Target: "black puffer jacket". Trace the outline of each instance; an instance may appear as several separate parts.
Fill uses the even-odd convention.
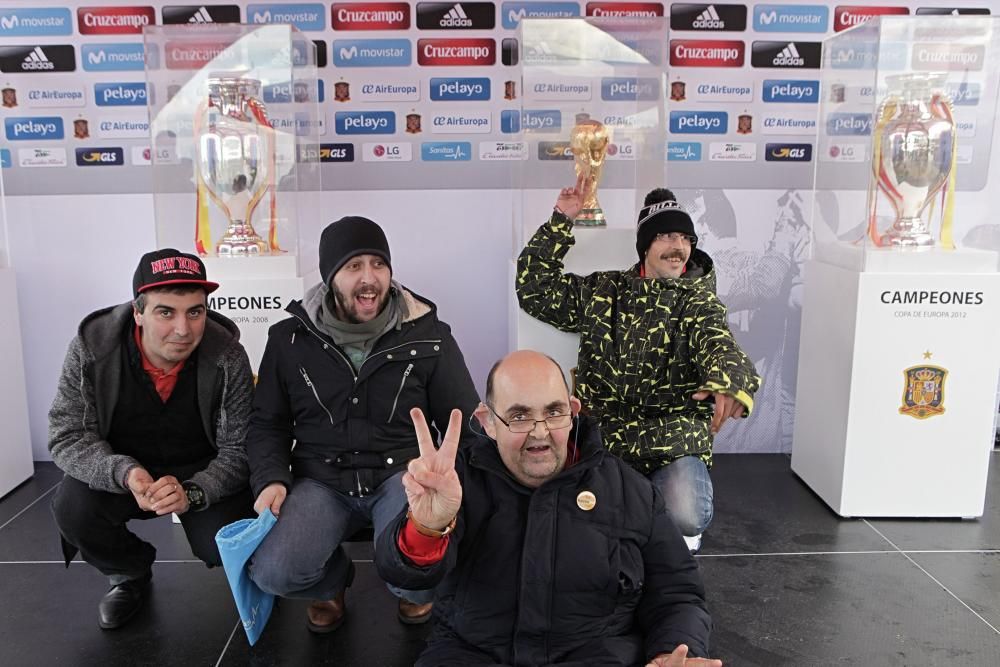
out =
[[[427,567],[417,567],[399,551],[397,540],[404,513],[382,535],[375,551],[379,574],[387,581],[410,591],[437,587],[436,622],[427,653],[418,664],[454,664],[461,646],[473,646],[505,665],[545,665],[555,663],[598,665],[638,665],[685,642],[692,656],[706,657],[711,625],[698,568],[653,486],[643,477],[603,449],[595,423],[584,416],[576,428],[581,460],[533,491],[521,485],[508,473],[492,441],[482,436],[471,447],[460,450],[455,466],[464,486],[462,508],[444,560]],[[576,504],[579,493],[590,490],[596,497],[596,506],[587,512]]]
[[[467,416],[477,407],[478,396],[461,352],[447,325],[438,319],[435,306],[428,301],[402,289],[408,316],[401,324],[381,336],[357,373],[333,339],[318,330],[299,301],[292,302],[286,310],[293,316],[271,327],[261,363],[246,446],[250,464],[251,486],[256,497],[272,481],[290,486],[294,476],[318,480],[351,495],[369,495],[386,479],[419,454],[409,410],[418,406],[437,428],[446,428],[451,410],[458,407]],[[466,423],[463,427],[463,441],[473,436]]]

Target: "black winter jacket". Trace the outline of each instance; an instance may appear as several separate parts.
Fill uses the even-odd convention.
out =
[[[399,326],[381,336],[357,373],[346,355],[331,338],[318,330],[299,300],[291,303],[286,310],[293,316],[271,326],[260,367],[246,446],[250,464],[251,484],[255,497],[271,482],[280,482],[289,487],[296,476],[318,480],[352,496],[370,495],[384,480],[405,467],[408,460],[419,455],[409,410],[418,406],[434,426],[444,431],[452,408],[459,408],[467,418],[477,406],[478,396],[463,357],[447,325],[438,319],[434,304],[403,289],[400,298],[405,298],[409,317]],[[462,438],[467,441],[472,435],[465,421]]]
[[[402,554],[396,541],[406,514],[402,514],[382,534],[375,551],[378,571],[386,581],[411,591],[436,587],[435,628],[428,642],[436,665],[456,659],[447,648],[476,647],[504,665],[544,665],[562,663],[594,665],[638,665],[685,642],[694,657],[706,657],[711,626],[699,570],[657,492],[649,481],[603,449],[597,427],[590,418],[581,417],[575,432],[581,459],[534,491],[519,484],[507,471],[492,440],[481,436],[471,447],[460,450],[455,464],[463,486],[462,508],[443,561],[420,568]],[[588,490],[596,496],[596,506],[589,512],[578,506],[578,494]]]

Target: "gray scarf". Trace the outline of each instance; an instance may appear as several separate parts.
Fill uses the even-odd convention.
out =
[[[399,291],[399,285],[393,282],[391,286],[389,298],[385,308],[371,321],[360,323],[350,323],[336,317],[336,307],[333,293],[325,284],[319,284],[310,289],[305,296],[303,303],[310,318],[320,331],[329,336],[348,356],[354,369],[358,370],[371,351],[378,339],[393,328],[399,326],[405,316],[405,309]]]

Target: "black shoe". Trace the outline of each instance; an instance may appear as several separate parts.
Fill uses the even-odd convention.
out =
[[[151,579],[151,573],[141,578],[124,582],[111,588],[102,598],[99,604],[99,626],[106,630],[115,629],[124,625],[139,611],[145,598],[147,588]]]

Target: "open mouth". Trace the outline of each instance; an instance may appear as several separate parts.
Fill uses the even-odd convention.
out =
[[[360,310],[367,311],[371,311],[376,309],[378,304],[378,292],[373,290],[366,290],[355,293],[355,299]]]
[[[524,448],[524,452],[530,456],[537,456],[547,454],[551,449],[550,445],[543,443],[529,445]]]

